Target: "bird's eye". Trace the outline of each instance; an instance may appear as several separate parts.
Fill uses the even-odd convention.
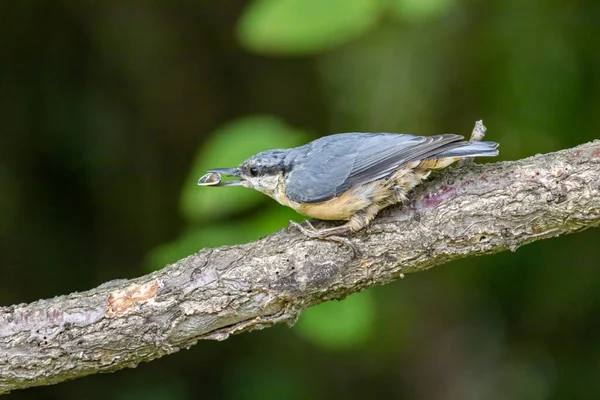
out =
[[[256,177],[258,174],[258,169],[255,167],[251,167],[249,170],[249,172],[252,177]]]

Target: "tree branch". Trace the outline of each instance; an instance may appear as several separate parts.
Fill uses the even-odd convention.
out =
[[[281,322],[293,324],[302,309],[327,300],[343,297],[368,287],[393,281],[403,274],[424,270],[455,259],[516,249],[525,243],[582,230],[600,224],[600,140],[574,148],[517,161],[480,165],[473,164],[449,170],[417,189],[404,207],[384,210],[371,227],[350,237],[362,255],[354,259],[349,249],[336,243],[308,239],[296,231],[283,230],[263,239],[245,245],[203,250],[161,270],[136,279],[112,281],[86,292],[0,308],[0,393],[16,389],[55,383],[95,373],[113,371],[148,361],[193,345],[200,339],[225,339],[232,334],[265,327]]]

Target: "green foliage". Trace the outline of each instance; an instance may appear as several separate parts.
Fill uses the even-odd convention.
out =
[[[402,19],[407,20],[419,21],[442,14],[445,11],[452,6],[455,0],[389,0],[391,10],[398,14]]]
[[[439,15],[453,4],[454,0],[285,0],[254,0],[247,7],[238,23],[237,31],[240,41],[245,48],[260,53],[283,54],[311,54],[323,52],[357,38],[372,29],[388,10],[402,19],[418,21]]]
[[[376,309],[372,291],[364,291],[349,296],[340,302],[327,302],[308,309],[302,313],[294,329],[299,334],[316,345],[331,350],[345,350],[361,346],[368,340],[373,331]]]
[[[243,46],[256,52],[282,54],[309,54],[323,51],[348,41],[362,34],[374,26],[380,12],[380,5],[379,0],[253,0],[245,10],[238,25],[238,35]]]
[[[272,116],[250,116],[233,121],[218,129],[208,136],[207,141],[198,153],[183,187],[180,205],[181,211],[186,219],[192,222],[211,221],[233,214],[245,211],[265,200],[265,196],[242,187],[216,188],[198,187],[197,181],[209,168],[236,167],[245,159],[261,151],[276,148],[294,147],[304,143],[309,135],[305,132],[291,128],[279,119]]]

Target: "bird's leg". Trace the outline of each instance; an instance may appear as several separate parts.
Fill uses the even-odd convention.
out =
[[[290,221],[290,226],[296,228],[306,236],[311,238],[338,242],[344,244],[353,250],[355,258],[360,253],[354,244],[347,238],[340,236],[351,232],[356,232],[361,230],[367,226],[375,217],[379,210],[383,208],[387,205],[384,201],[372,204],[366,208],[357,212],[351,216],[348,222],[339,226],[317,230],[312,225],[307,219],[306,223],[310,228],[306,228],[294,221]]]
[[[308,221],[305,221],[309,228],[307,228],[293,221],[290,221],[290,227],[298,229],[301,233],[310,238],[315,239],[337,242],[345,245],[351,249],[353,253],[353,257],[357,257],[360,253],[354,244],[348,239],[338,235],[342,235],[352,231],[350,224],[348,223],[335,227],[318,230]]]

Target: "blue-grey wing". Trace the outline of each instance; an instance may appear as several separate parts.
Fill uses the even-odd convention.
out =
[[[425,137],[406,134],[382,133],[349,133],[326,136],[294,150],[290,160],[290,169],[285,176],[287,197],[294,201],[302,203],[316,203],[330,200],[342,194],[354,186],[387,177],[409,162],[430,157],[438,153],[462,145],[463,136],[448,134]]]

